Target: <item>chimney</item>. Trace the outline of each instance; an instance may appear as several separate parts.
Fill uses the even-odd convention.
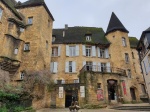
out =
[[[65,30],[69,29],[68,28],[68,24],[65,24]]]
[[[63,37],[65,37],[65,30],[68,30],[68,24],[65,24],[65,27],[63,31]]]

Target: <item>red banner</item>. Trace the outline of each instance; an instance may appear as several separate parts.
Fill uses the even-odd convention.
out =
[[[97,90],[97,99],[98,101],[103,100],[104,100],[103,91],[104,90],[101,89]]]
[[[124,95],[127,95],[126,86],[125,81],[122,82],[122,83]]]

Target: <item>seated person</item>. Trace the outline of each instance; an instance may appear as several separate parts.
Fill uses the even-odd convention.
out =
[[[74,106],[75,104],[75,109],[77,110],[81,109],[80,108],[78,101],[75,101]]]
[[[71,106],[69,106],[69,110],[71,111],[75,109],[75,102],[73,100],[71,103]]]

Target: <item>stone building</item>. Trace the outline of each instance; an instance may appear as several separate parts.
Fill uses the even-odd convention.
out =
[[[149,50],[150,46],[149,48],[150,42],[150,28],[149,28],[144,31],[143,32],[141,36],[140,40],[138,44],[137,49],[139,53],[140,58],[140,62],[142,69],[143,74],[146,86],[146,90],[143,89],[143,91],[146,91],[147,95],[143,96],[146,97],[147,97],[148,94],[149,102],[150,102],[150,75],[149,77],[150,73],[150,52]]]
[[[50,68],[50,63],[51,59],[49,55],[51,52],[52,30],[53,23],[54,19],[48,8],[45,3],[44,0],[29,0],[23,3],[19,2],[18,3],[14,0],[1,0],[0,3],[0,46],[1,44],[0,51],[0,63],[1,71],[6,71],[10,73],[11,79],[12,82],[16,82],[14,84],[19,81],[23,80],[24,75],[24,71],[39,71]],[[45,102],[47,101],[43,101],[44,103],[41,102],[38,102],[43,106]],[[36,103],[32,106],[36,108]]]
[[[104,32],[102,28],[92,27],[69,27],[65,24],[65,28],[59,29],[53,29],[52,45],[51,64],[51,72],[57,86],[56,91],[52,94],[51,99],[51,105],[58,107],[69,107],[72,100],[78,100],[81,106],[88,103],[91,104],[115,103],[123,101],[126,102],[136,101],[140,101],[140,95],[146,94],[141,91],[141,83],[144,87],[144,83],[140,67],[138,53],[136,50],[136,48],[138,41],[135,37],[128,37],[128,31],[123,25],[114,13],[112,13],[108,27],[106,33]]]

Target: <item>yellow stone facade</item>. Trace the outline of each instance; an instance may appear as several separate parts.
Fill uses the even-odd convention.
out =
[[[1,47],[0,48],[1,52],[0,53],[1,68],[5,71],[8,71],[11,77],[11,83],[14,85],[19,85],[21,80],[21,72],[25,71],[26,72],[33,72],[38,71],[49,70],[51,58],[50,59],[51,50],[52,32],[53,22],[54,20],[52,16],[49,12],[48,9],[46,9],[44,5],[22,7],[15,10],[19,16],[19,17],[10,9],[9,4],[6,3],[12,1],[0,1],[0,8],[2,9],[2,13],[0,21],[0,38],[1,36],[0,43]],[[50,93],[45,89],[44,90],[44,97],[42,100],[38,100],[34,99],[32,103],[33,103],[33,108],[36,108],[49,107],[50,103],[50,100],[46,100],[50,97]],[[28,24],[28,20],[29,16],[33,18],[32,24]],[[27,43],[29,44],[29,48],[28,50],[24,50],[25,44]],[[41,91],[40,90],[36,91],[36,89],[34,90],[37,92]]]
[[[83,84],[76,88],[77,89],[78,99],[80,106],[82,106],[88,103],[91,104],[103,104],[108,103],[126,102],[130,102],[135,101],[140,102],[140,95],[144,94],[141,89],[141,84],[145,84],[143,79],[139,62],[139,58],[137,50],[135,48],[131,48],[128,35],[127,33],[120,31],[115,31],[106,35],[106,37],[111,44],[108,48],[109,53],[109,57],[108,59],[104,58],[99,58],[97,53],[96,51],[96,56],[86,57],[88,56],[83,56],[83,50],[82,46],[85,45],[90,46],[94,46],[90,44],[54,44],[53,43],[52,48],[59,48],[60,50],[60,56],[52,56],[51,62],[57,62],[57,73],[53,73],[53,77],[55,80],[64,80],[65,82],[57,86],[55,98],[56,98],[56,107],[66,107],[66,100],[67,89],[65,89],[65,86],[72,84],[74,79],[78,79],[81,81],[80,77],[83,73],[80,71],[83,67],[83,62],[86,61],[96,62],[107,63],[109,62],[112,69],[115,68],[119,68],[126,71],[125,75],[120,75],[119,72],[113,73],[114,72],[110,73],[90,72],[84,72],[84,74],[86,74],[88,82]],[[117,81],[117,88],[116,92],[117,96],[116,101],[110,100],[109,101],[108,84],[108,80],[113,80]],[[74,56],[72,57],[66,56],[66,46],[75,46],[78,45],[79,47],[79,54],[78,56]],[[65,70],[65,63],[69,61],[75,61],[76,63],[76,72],[72,73],[66,73]],[[103,95],[104,99],[100,101],[97,100],[97,84],[100,83],[101,85],[101,90],[103,90]],[[85,86],[85,97],[83,98],[81,97],[80,86]],[[63,93],[63,97],[61,99],[59,96],[59,87],[64,87]],[[129,62],[127,63],[126,64],[125,57],[125,53],[128,53],[129,57]],[[126,41],[126,46],[122,46],[122,37],[124,37]],[[90,80],[91,75],[97,79],[92,83]],[[124,94],[123,80],[125,82],[126,94]],[[133,100],[131,90],[132,92],[134,91],[135,96],[136,100]],[[131,77],[128,76],[128,69],[131,70]],[[95,45],[96,49],[101,46]],[[71,86],[73,91],[75,86]],[[66,82],[70,80],[69,84]],[[132,55],[134,55],[134,59],[133,57]]]

